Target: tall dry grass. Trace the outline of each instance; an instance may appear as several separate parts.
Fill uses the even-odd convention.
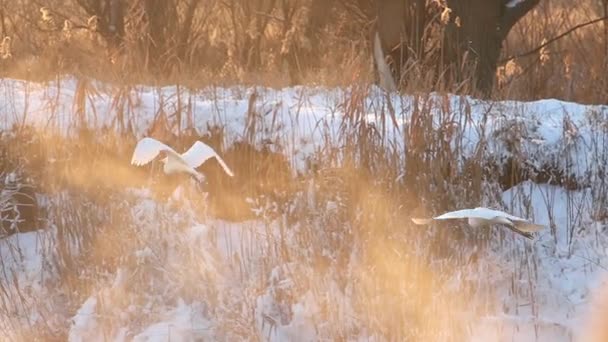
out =
[[[58,312],[62,319],[87,315],[76,311],[90,295],[98,299],[95,315],[109,338],[123,325],[146,326],[162,316],[163,308],[181,298],[190,303],[201,302],[213,319],[217,339],[264,339],[256,325],[256,299],[261,295],[277,305],[276,311],[265,312],[264,325],[271,328],[290,321],[292,306],[309,297],[320,307],[316,317],[319,333],[327,338],[344,339],[365,335],[390,340],[461,340],[472,334],[475,313],[495,312],[495,283],[464,279],[455,290],[446,284],[461,271],[489,267],[482,257],[497,244],[510,251],[510,261],[523,266],[501,280],[517,281],[512,290],[517,301],[537,303],[531,287],[537,274],[532,263],[500,232],[457,229],[423,229],[411,225],[409,218],[488,200],[500,192],[501,172],[487,168],[488,157],[480,141],[475,158],[462,162],[462,132],[457,127],[467,125],[472,111],[465,101],[456,109],[448,97],[417,95],[412,106],[392,104],[386,99],[367,100],[377,90],[367,85],[354,86],[335,105],[344,111],[337,133],[323,126],[324,142],[310,161],[311,172],[292,178],[289,160],[257,144],[274,138],[276,146],[288,146],[263,124],[255,101],[263,101],[263,94],[249,98],[248,121],[242,140],[224,150],[221,126],[209,128],[211,136],[200,136],[191,123],[174,130],[182,118],[170,113],[162,97],[156,98],[158,113],[148,133],[180,149],[201,138],[216,147],[239,176],[237,180],[221,179],[219,165],[207,165],[205,172],[210,178],[209,201],[202,200],[196,189],[177,202],[166,199],[183,179],[164,181],[157,164],[145,169],[128,166],[135,140],[128,119],[137,113],[137,96],[116,85],[112,107],[124,119],[106,130],[94,130],[94,113],[81,114],[92,84],[83,84],[69,117],[69,138],[49,130],[15,126],[3,142],[8,168],[20,167],[34,178],[39,191],[49,199],[47,218],[53,233],[44,240],[56,248],[48,252],[56,274],[49,298],[61,298],[62,312],[51,305],[48,312]],[[21,332],[21,338],[65,338],[71,325],[57,323],[49,327],[34,325]],[[401,133],[387,134],[394,121],[402,121],[407,113],[396,112],[394,108],[412,108],[410,123]],[[583,226],[581,211],[590,209],[573,200],[571,235]],[[142,187],[152,189],[154,206],[142,206],[142,198],[124,189]],[[208,226],[198,246],[193,246],[188,229],[198,221]],[[256,218],[257,223],[224,227],[211,218],[219,216],[233,221]],[[231,257],[223,259],[214,254],[216,244],[226,245]],[[21,297],[4,296],[5,302],[23,306]],[[518,141],[523,133],[505,126],[512,139]],[[235,239],[227,237],[233,228],[245,231]],[[26,300],[27,306],[46,308],[41,302]],[[603,194],[599,191],[593,195],[599,208]],[[52,109],[56,99],[50,96],[47,108]],[[547,207],[552,207],[552,194],[547,194]],[[129,282],[121,282],[125,275],[132,275]],[[599,128],[597,140],[604,139]],[[376,120],[368,120],[372,110]],[[143,308],[151,301],[153,309]],[[521,201],[529,210],[530,202]]]
[[[607,31],[608,23],[604,21],[578,29],[533,54],[515,59],[510,63],[506,63],[499,72],[499,87],[502,98],[532,99],[547,98],[555,98],[584,103],[597,103],[606,104],[607,80],[605,74],[608,58],[608,38]],[[606,3],[602,1],[582,1],[573,6],[569,3],[546,1],[541,1],[540,5],[521,20],[512,30],[508,37],[503,50],[503,57],[516,56],[531,50],[572,27],[606,16]]]
[[[390,140],[385,130],[402,117],[387,100],[373,110],[380,124],[371,124],[365,118],[371,110],[365,99],[373,91],[368,84],[373,79],[367,36],[360,31],[366,14],[354,9],[340,12],[321,32],[325,38],[313,50],[307,42],[306,21],[314,19],[305,7],[268,8],[267,0],[249,3],[204,1],[194,15],[196,24],[184,55],[173,41],[154,65],[140,34],[144,28],[130,28],[123,50],[110,51],[103,38],[89,27],[89,15],[74,5],[49,3],[54,23],[44,17],[33,2],[5,3],[5,13],[19,13],[18,19],[6,22],[3,34],[13,37],[9,57],[1,61],[6,76],[48,81],[65,72],[112,81],[112,110],[118,114],[110,130],[93,130],[94,113],[86,108],[96,89],[89,81],[81,82],[69,121],[73,139],[20,125],[13,128],[14,136],[1,142],[8,152],[6,170],[21,167],[33,177],[40,192],[51,199],[46,219],[55,227],[47,241],[57,248],[48,254],[59,276],[52,287],[65,306],[60,318],[71,318],[85,299],[96,292],[102,302],[96,312],[109,338],[118,326],[136,322],[142,326],[160,316],[164,302],[155,296],[152,311],[141,310],[147,294],[162,292],[171,303],[180,298],[222,308],[213,311],[218,339],[265,339],[255,327],[255,297],[265,293],[278,303],[278,314],[264,318],[270,327],[291,316],[290,308],[308,292],[320,306],[318,332],[331,339],[348,339],[362,335],[391,340],[462,340],[471,334],[473,318],[458,315],[472,305],[477,312],[491,311],[494,284],[464,280],[455,296],[444,284],[460,270],[481,268],[483,251],[497,243],[507,245],[509,240],[495,233],[458,230],[421,230],[410,225],[409,217],[480,202],[480,198],[495,196],[501,180],[495,170],[486,170],[482,140],[476,157],[461,163],[462,148],[446,148],[451,140],[462,140],[454,123],[465,124],[471,114],[466,102],[456,112],[447,99],[417,94],[410,125]],[[181,127],[181,116],[189,116],[186,98],[180,108],[167,109],[159,98],[159,111],[149,133],[177,147],[188,146],[192,139],[203,139],[222,151],[240,178],[234,181],[221,178],[215,164],[206,168],[211,177],[209,209],[191,198],[173,206],[182,208],[176,220],[172,206],[162,204],[180,181],[159,181],[157,165],[144,170],[127,166],[134,142],[132,122],[139,101],[131,96],[136,81],[154,84],[173,83],[193,87],[211,83],[249,83],[279,86],[294,84],[355,85],[339,105],[345,112],[338,137],[327,131],[324,145],[310,162],[314,171],[292,180],[289,160],[251,143],[268,139],[252,97],[245,140],[223,150],[221,127],[210,129],[217,133],[202,138],[191,123]],[[601,63],[606,54],[597,43],[603,33],[601,25],[589,27],[551,45],[543,53],[516,59],[499,74],[498,97],[527,99],[554,97],[587,102],[605,102],[606,90],[583,81],[606,82]],[[227,295],[216,269],[217,258],[181,240],[171,240],[179,230],[205,217],[206,212],[231,220],[257,219],[263,222],[264,238],[243,235],[237,242],[224,240],[232,254],[227,266],[238,271],[234,290]],[[575,8],[545,2],[513,29],[503,56],[526,51],[571,25],[600,14],[601,7],[588,0]],[[530,291],[535,275],[534,266],[514,250],[512,260],[525,265],[509,276],[512,283],[525,278],[528,283],[514,286],[514,297],[537,304]],[[160,204],[139,217],[130,210],[141,202],[134,196],[124,194],[125,187],[151,187]],[[32,326],[22,331],[20,338],[65,339],[69,326],[63,321],[54,327]],[[421,73],[411,75],[411,91],[427,91],[435,85]],[[41,305],[24,300],[5,288],[0,297],[14,306]],[[572,210],[571,236],[582,225],[579,206]],[[128,285],[111,286],[125,272],[136,275]],[[600,208],[607,197],[603,185],[593,196]],[[47,106],[52,118],[58,111],[58,98],[49,98]],[[211,225],[208,240],[221,239],[222,229]],[[57,30],[64,17],[76,22],[73,28]],[[432,123],[431,110],[440,106],[440,124]],[[170,246],[179,251],[179,263],[166,253]],[[276,285],[288,278],[294,282],[288,289]],[[258,44],[258,56],[242,47]],[[186,9],[178,8],[178,18],[185,18]],[[306,65],[306,58],[315,58],[318,64]],[[131,303],[137,308],[123,315]],[[278,279],[269,279],[275,269]],[[408,145],[406,152],[395,146]]]
[[[125,10],[125,32],[119,46],[108,32],[108,19],[95,14],[94,7],[81,6],[84,2],[50,2],[42,8],[35,2],[3,3],[2,35],[10,38],[2,47],[1,69],[5,76],[30,79],[53,79],[58,73],[80,74],[121,83],[180,84],[195,86],[210,84],[260,84],[279,87],[296,84],[346,85],[358,82],[371,82],[374,78],[371,58],[370,39],[373,26],[373,2],[346,0],[330,2],[309,1],[227,1],[205,0],[174,4],[170,2],[157,10],[167,12],[162,16],[148,15],[143,5],[128,6]],[[535,53],[513,59],[508,58],[529,51],[574,26],[605,15],[605,4],[598,0],[584,0],[574,5],[569,3],[544,1],[513,28],[503,48],[503,60],[497,72],[495,97],[527,100],[543,98],[557,98],[588,103],[606,103],[607,25],[601,22],[576,30]],[[407,92],[438,90],[467,92],[467,84],[452,85],[435,83],[433,60],[423,60],[407,67]],[[429,47],[440,46],[439,42],[429,42]],[[167,27],[161,32],[157,27]]]

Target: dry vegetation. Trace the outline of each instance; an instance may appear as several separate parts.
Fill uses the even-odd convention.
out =
[[[226,180],[216,164],[205,165],[209,181],[209,201],[203,201],[195,187],[180,200],[166,200],[176,185],[186,180],[166,181],[155,164],[144,170],[128,165],[135,139],[129,131],[129,116],[109,129],[91,131],[75,109],[72,118],[73,135],[69,139],[46,130],[18,126],[2,137],[3,172],[17,171],[25,179],[31,179],[46,200],[41,220],[40,244],[45,257],[44,275],[57,275],[44,280],[49,292],[42,298],[31,296],[26,283],[1,281],[0,312],[4,318],[3,332],[18,332],[18,339],[65,340],[72,323],[67,319],[94,315],[109,340],[123,326],[143,328],[161,318],[166,309],[181,301],[202,303],[200,310],[213,318],[215,338],[223,340],[265,339],[256,328],[256,297],[270,298],[278,306],[265,316],[265,325],[272,327],[287,323],[294,316],[293,306],[310,297],[320,308],[315,317],[319,335],[331,339],[351,339],[365,333],[383,340],[463,340],[473,332],[476,313],[495,312],[495,281],[515,281],[511,294],[516,302],[537,303],[531,288],[536,275],[535,256],[518,252],[517,239],[503,231],[482,231],[458,229],[424,229],[410,224],[409,217],[478,202],[481,197],[491,202],[500,192],[501,173],[485,169],[483,155],[467,160],[463,169],[453,167],[462,151],[444,147],[447,142],[461,139],[451,123],[467,114],[466,104],[461,112],[450,110],[447,97],[419,96],[411,127],[392,140],[383,133],[382,125],[372,125],[362,118],[369,112],[363,99],[370,94],[370,87],[355,88],[339,105],[345,111],[338,135],[327,130],[321,148],[310,162],[313,172],[291,179],[288,162],[281,155],[255,148],[248,143],[272,138],[256,111],[255,98],[250,99],[248,129],[242,140],[222,150],[222,130],[210,128],[211,135],[198,136],[192,126],[182,127],[181,135],[172,135],[176,117],[159,115],[148,133],[181,149],[199,137],[219,149],[239,177]],[[455,288],[445,285],[451,278],[479,270],[498,273],[500,278],[485,282],[463,277]],[[512,271],[500,274],[498,262],[486,262],[487,254],[498,246],[509,255]],[[2,240],[12,253],[2,256],[9,274],[14,271],[13,260],[21,260],[19,241],[10,237]],[[581,211],[594,209],[582,205],[571,211],[572,230],[582,228]],[[152,207],[130,189],[149,188],[157,202]],[[99,301],[94,313],[77,312],[90,295]],[[208,227],[198,241],[191,238],[191,227],[201,221]],[[46,318],[29,323],[22,313],[33,307]],[[439,130],[431,124],[431,109],[440,107],[442,122]],[[227,244],[232,256],[221,262],[214,246]],[[233,221],[256,218],[256,222],[225,227],[217,218]],[[603,209],[606,192],[600,187],[592,202]],[[378,122],[393,120],[387,108],[378,108]],[[402,138],[410,146],[405,157],[398,150]],[[237,240],[225,238],[231,228],[240,230]],[[124,113],[137,112],[127,104]],[[166,111],[158,98],[158,112]],[[285,141],[275,140],[276,145],[285,147]],[[245,197],[254,198],[254,203],[245,203]],[[49,106],[56,100],[49,96]]]
[[[356,336],[364,329],[374,336],[389,339],[449,338],[458,341],[470,323],[453,313],[464,307],[464,296],[452,297],[440,287],[451,274],[440,271],[470,257],[470,253],[441,242],[458,236],[451,233],[436,236],[409,232],[407,214],[413,207],[406,184],[390,184],[403,160],[394,151],[384,152],[383,140],[373,127],[361,126],[362,103],[354,103],[344,121],[341,136],[315,157],[317,172],[292,180],[285,178],[285,159],[271,153],[255,151],[244,142],[224,152],[225,158],[239,176],[233,183],[222,178],[217,165],[208,166],[210,206],[205,205],[196,191],[187,195],[185,202],[164,202],[177,183],[165,184],[162,177],[147,178],[149,172],[158,175],[158,169],[142,170],[127,165],[135,139],[110,132],[97,132],[94,136],[82,130],[74,140],[27,128],[16,128],[2,140],[7,172],[17,169],[24,179],[34,179],[38,189],[48,200],[41,225],[50,232],[41,236],[49,262],[46,271],[60,276],[46,280],[52,292],[43,299],[19,294],[27,284],[1,282],[4,317],[10,317],[1,328],[6,332],[17,330],[19,339],[65,339],[70,325],[63,323],[67,317],[79,317],[76,311],[91,294],[96,293],[101,304],[94,313],[110,339],[119,327],[140,320],[149,324],[160,316],[164,307],[181,299],[204,302],[214,308],[215,336],[219,339],[263,339],[255,329],[255,298],[266,291],[283,307],[265,324],[276,325],[278,317],[289,320],[292,308],[308,290],[322,308],[317,318],[322,336],[341,339]],[[267,238],[251,238],[247,232],[231,248],[236,256],[227,264],[219,264],[215,256],[202,253],[188,241],[187,229],[194,222],[215,217],[240,221],[252,209],[260,209]],[[142,215],[133,214],[142,200],[121,190],[141,186],[152,188],[159,204]],[[20,314],[35,305],[45,318],[42,324],[24,323]],[[217,268],[239,269],[238,286],[226,284]],[[15,251],[4,257],[8,264],[19,259],[19,246],[12,240],[3,240]],[[290,288],[279,287],[267,278],[278,271],[278,278],[296,281]],[[348,308],[335,306],[332,296],[349,294]],[[129,282],[121,286],[110,285],[122,273],[131,275]],[[172,138],[173,144],[187,146],[191,135]],[[247,194],[257,200],[253,205],[237,207]],[[202,248],[212,251],[213,233]],[[438,304],[426,305],[439,300],[452,309],[446,312]],[[264,135],[261,128],[253,128],[251,135]],[[359,316],[346,320],[352,309]],[[168,250],[180,251],[177,257],[169,255]],[[352,139],[353,132],[367,139]],[[140,256],[144,250],[150,250],[151,256]],[[246,224],[235,229],[248,229]]]
[[[237,0],[204,0],[155,3],[165,6],[155,23],[144,21],[140,1],[126,7],[123,45],[115,46],[104,18],[94,18],[95,7],[80,6],[88,1],[46,1],[43,8],[37,1],[3,2],[0,17],[3,40],[1,66],[2,76],[47,81],[71,73],[80,79],[71,122],[79,131],[74,140],[26,127],[17,127],[0,142],[5,157],[2,172],[21,170],[49,200],[43,221],[58,232],[49,238],[57,249],[49,252],[49,265],[60,277],[50,280],[55,292],[40,303],[14,292],[20,285],[0,282],[3,313],[34,305],[49,309],[46,325],[31,326],[19,334],[21,339],[65,340],[68,328],[65,319],[73,316],[85,299],[100,288],[103,303],[96,313],[108,334],[128,321],[143,320],[177,298],[203,301],[215,308],[218,340],[265,339],[254,331],[254,297],[271,289],[275,299],[289,309],[309,289],[320,304],[325,300],[319,318],[322,336],[336,340],[353,339],[363,330],[383,340],[463,340],[472,328],[470,319],[453,314],[470,305],[482,311],[494,285],[464,281],[457,297],[442,286],[456,268],[477,269],[477,255],[492,245],[491,232],[452,230],[422,233],[409,226],[408,216],[477,202],[482,195],[498,191],[499,180],[477,160],[470,160],[463,172],[451,168],[459,153],[442,147],[454,138],[448,124],[455,118],[445,118],[445,129],[434,130],[426,108],[413,115],[411,128],[400,137],[410,146],[404,159],[377,127],[366,123],[364,99],[369,93],[373,74],[368,41],[371,23],[367,1],[338,1],[322,17],[309,1]],[[258,114],[250,107],[251,136],[223,150],[221,128],[210,129],[214,134],[202,137],[190,127],[180,127],[178,136],[169,134],[186,111],[159,115],[149,133],[179,148],[201,138],[221,150],[240,179],[225,179],[213,164],[206,170],[210,177],[210,208],[196,200],[179,204],[192,207],[174,216],[169,204],[159,204],[152,216],[140,222],[131,209],[138,202],[117,189],[147,185],[159,169],[136,169],[127,165],[135,142],[128,120],[137,107],[127,95],[132,83],[179,84],[194,88],[212,84],[259,84],[277,87],[296,84],[355,85],[350,97],[342,104],[345,114],[338,141],[327,138],[328,143],[311,163],[316,171],[291,180],[288,162],[282,157],[251,145],[265,133],[255,126]],[[608,92],[608,34],[603,23],[580,29],[536,53],[507,62],[498,74],[497,97],[513,99],[557,98],[588,103],[606,103]],[[202,256],[184,241],[166,241],[180,221],[180,229],[210,213],[235,222],[253,216],[244,198],[254,197],[268,231],[281,231],[264,239],[240,240],[229,266],[240,271],[239,285],[228,295],[213,270],[214,256]],[[545,1],[512,30],[502,55],[506,57],[527,51],[576,24],[605,14],[600,0],[577,2]],[[112,131],[92,132],[85,118],[87,94],[92,91],[87,77],[115,83],[114,111],[119,114]],[[348,303],[358,315],[349,322],[331,297],[336,285],[353,300]],[[275,268],[298,275],[292,287],[274,289],[267,276]],[[108,286],[120,271],[135,275],[125,288]],[[265,251],[266,255],[254,261],[262,268],[262,275],[245,259],[250,251]],[[161,201],[175,184],[151,184]],[[179,263],[166,254],[168,242],[180,248]],[[428,91],[432,85],[422,75],[413,91]],[[150,292],[158,296],[151,311],[142,310]],[[513,287],[514,296],[527,297],[527,284]],[[511,279],[533,272],[533,265],[525,264]],[[477,252],[458,247],[455,241],[482,246]],[[143,261],[133,252],[147,248],[153,253]],[[23,326],[19,316],[0,327]],[[383,120],[394,120],[388,107],[382,109]],[[150,288],[151,279],[165,285],[160,288]],[[420,95],[421,109],[431,99]],[[131,304],[137,308],[126,316],[122,315]],[[515,255],[515,264],[527,257]],[[161,37],[163,41],[150,41],[151,36]],[[146,233],[145,227],[153,225],[155,230]],[[417,198],[430,199],[421,206]],[[402,173],[420,175],[402,178]]]
[[[606,70],[608,65],[608,23],[603,21],[576,30],[535,53],[525,57],[514,59],[514,63],[505,63],[503,69],[498,74],[504,73],[504,84],[499,87],[504,98],[528,99],[555,98],[584,103],[607,104],[608,83]],[[607,15],[606,1],[581,1],[572,7],[572,3],[557,1],[541,1],[540,5],[513,28],[503,50],[505,59],[534,49],[550,39],[573,27]]]
[[[6,37],[2,46],[2,59],[0,68],[5,76],[29,79],[51,79],[59,74],[70,73],[123,83],[178,83],[193,86],[209,84],[262,84],[272,86],[301,84],[346,85],[355,82],[368,83],[373,80],[370,46],[370,40],[374,19],[374,5],[372,0],[338,0],[326,2],[311,0],[287,0],[225,1],[213,0],[124,2],[124,25],[112,25],[110,13],[112,1],[74,0],[69,2],[53,1],[44,2],[28,1],[4,3],[0,11],[0,35]],[[581,28],[528,56],[508,59],[531,50],[570,28],[606,15],[606,2],[599,0],[584,0],[574,4],[561,1],[544,1],[513,28],[503,51],[503,61],[499,69],[495,97],[521,99],[555,98],[588,103],[605,103],[607,96],[606,68],[608,56],[608,30],[603,21]],[[411,69],[407,91],[452,90],[467,88],[433,84],[429,76],[431,67],[424,70]]]

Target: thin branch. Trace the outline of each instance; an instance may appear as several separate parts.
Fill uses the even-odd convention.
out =
[[[608,16],[602,16],[604,17],[597,18],[588,22],[583,23],[579,24],[552,38],[548,40],[544,43],[540,45],[535,48],[524,53],[519,54],[508,57],[499,61],[498,64],[503,64],[511,60],[527,56],[534,54],[538,52],[545,47],[562,38],[568,35],[574,31],[587,26],[603,21],[608,19]]]

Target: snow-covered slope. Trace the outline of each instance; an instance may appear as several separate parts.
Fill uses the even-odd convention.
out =
[[[482,101],[467,97],[432,95],[403,96],[391,95],[388,99],[382,91],[374,87],[365,92],[358,88],[336,89],[297,87],[276,90],[261,87],[249,88],[238,87],[228,88],[211,87],[201,90],[190,90],[182,87],[170,86],[158,88],[139,86],[116,88],[106,84],[88,81],[85,86],[72,78],[44,84],[5,79],[0,82],[0,98],[7,99],[0,107],[4,119],[0,121],[0,128],[8,128],[15,124],[33,124],[39,127],[56,129],[68,134],[78,132],[74,124],[82,120],[91,128],[113,128],[119,130],[131,127],[139,137],[145,134],[156,116],[162,113],[172,116],[173,128],[194,126],[202,133],[211,125],[219,125],[225,128],[225,139],[228,144],[237,140],[261,144],[273,142],[271,146],[288,154],[295,167],[300,170],[306,167],[306,159],[317,150],[337,140],[344,128],[345,116],[354,119],[360,117],[376,125],[382,134],[382,138],[397,151],[404,151],[407,147],[402,135],[408,130],[413,113],[431,114],[435,128],[458,127],[453,137],[452,148],[459,148],[463,158],[472,157],[483,141],[487,153],[495,158],[501,159],[514,155],[539,168],[543,165],[555,165],[568,170],[576,179],[592,181],[606,159],[605,142],[608,118],[608,106],[583,105],[550,99],[531,102],[506,101],[500,102]],[[83,107],[84,115],[76,114],[77,103]],[[84,92],[86,101],[81,101]],[[363,101],[354,103],[359,97]]]
[[[531,242],[496,234],[489,247],[462,252],[478,259],[443,273],[429,266],[430,278],[441,278],[446,284],[429,306],[450,314],[438,315],[436,336],[450,336],[450,322],[464,322],[466,339],[474,341],[570,341],[581,334],[594,290],[600,288],[608,265],[604,192],[608,107],[582,105],[554,100],[530,102],[489,102],[454,96],[390,96],[390,106],[384,93],[375,88],[363,93],[354,88],[343,90],[299,87],[277,90],[262,88],[210,88],[198,91],[174,87],[126,87],[119,93],[109,85],[91,82],[86,93],[86,121],[91,127],[121,129],[132,126],[141,137],[161,110],[167,113],[181,112],[181,128],[192,124],[203,134],[210,123],[224,126],[227,144],[242,139],[262,145],[266,144],[287,155],[296,170],[306,173],[309,159],[326,146],[338,144],[344,133],[344,116],[359,116],[382,131],[382,140],[395,151],[406,151],[408,142],[404,137],[416,112],[426,112],[435,128],[455,127],[449,145],[465,159],[474,157],[483,144],[485,158],[499,160],[513,156],[538,168],[551,164],[571,174],[582,187],[575,190],[527,181],[499,194],[484,194],[484,201],[500,200],[506,210],[550,227]],[[357,269],[362,250],[351,250],[343,272],[345,283],[336,274],[318,272],[318,268],[292,260],[308,260],[313,248],[298,251],[307,222],[290,222],[283,217],[231,223],[201,215],[202,199],[191,199],[190,206],[157,202],[145,190],[130,189],[130,221],[119,228],[122,234],[137,237],[113,274],[106,274],[89,293],[78,295],[85,299],[71,312],[67,332],[70,341],[149,341],[238,340],[246,337],[272,341],[333,339],[339,336],[351,340],[384,340],[386,336],[362,303],[362,297],[374,302],[372,294],[363,295],[357,282],[366,277]],[[25,123],[74,135],[74,108],[79,90],[76,80],[66,79],[45,85],[5,79],[0,84],[2,127]],[[53,283],[55,267],[41,267],[47,253],[54,253],[52,242],[41,249],[40,236],[57,234],[51,230],[16,235],[0,242],[0,254],[7,270],[0,278],[6,289],[18,279],[19,287],[31,288],[31,293],[11,295],[46,297],[50,290],[44,282]],[[20,324],[33,326],[45,320],[39,313],[57,306],[52,302],[43,310],[32,304],[15,310],[3,305],[0,313],[10,324],[4,331],[17,331]],[[352,110],[352,99],[362,95],[362,106]],[[321,215],[331,216],[335,207],[327,205]],[[310,194],[303,193],[298,200],[305,201]],[[61,323],[53,323],[53,329],[61,329]]]

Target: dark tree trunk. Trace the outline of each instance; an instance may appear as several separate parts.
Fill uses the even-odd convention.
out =
[[[191,36],[195,14],[198,6],[201,0],[191,0],[188,4],[184,21],[181,28],[179,40],[178,51],[178,56],[182,61],[186,59],[186,55],[188,50],[188,43]]]
[[[388,58],[387,62],[391,68],[399,85],[402,74],[402,67],[406,64],[408,60],[413,59],[421,55],[422,50],[420,44],[422,36],[419,25],[424,26],[417,20],[424,17],[424,7],[416,6],[421,2],[425,2],[418,0],[398,1],[392,0],[378,0],[377,5],[378,14],[377,29],[380,39],[382,48]]]
[[[397,83],[399,85],[403,70],[403,66],[409,61],[420,60],[424,57],[424,46],[423,41],[425,28],[427,24],[427,9],[425,0],[378,0],[377,4],[378,16],[377,28],[380,38],[382,47],[388,57],[388,62],[396,77]]]
[[[150,60],[154,64],[158,63],[162,54],[166,52],[166,43],[165,30],[169,30],[168,25],[168,7],[171,6],[170,2],[166,0],[144,0],[144,7],[146,19],[149,43],[147,47]]]
[[[473,69],[466,70],[475,80],[475,88],[484,94],[489,95],[493,87],[496,68],[502,45],[512,27],[527,13],[538,4],[540,0],[507,1],[503,0],[448,0],[448,5],[452,10],[452,17],[446,28],[446,43],[443,50],[450,50],[444,56],[453,56],[450,60],[443,61],[458,68],[464,62]],[[463,70],[457,70],[457,81],[461,81]],[[460,17],[460,28],[455,23],[455,18]],[[462,61],[465,54],[468,61]],[[518,4],[513,7],[510,3]]]
[[[5,22],[5,6],[4,1],[0,1],[0,28],[2,32],[0,32],[0,37],[3,37],[8,35],[8,34]]]
[[[452,10],[449,21],[445,27],[443,40],[440,53],[440,73],[445,77],[448,84],[460,83],[469,76],[474,79],[474,88],[488,96],[492,89],[496,67],[502,44],[511,28],[527,13],[537,5],[540,0],[447,0],[448,7]],[[389,58],[398,85],[402,76],[403,66],[410,61],[422,60],[425,56],[425,29],[432,19],[427,14],[428,8],[424,0],[378,0],[378,30],[383,51]]]
[[[121,45],[124,37],[124,5],[122,0],[108,0],[109,4],[109,18],[108,23],[109,40],[114,48],[115,48]]]
[[[115,48],[119,47],[123,40],[125,31],[124,30],[124,0],[77,0],[78,5],[90,16],[97,16],[98,20],[97,30],[111,48]]]

